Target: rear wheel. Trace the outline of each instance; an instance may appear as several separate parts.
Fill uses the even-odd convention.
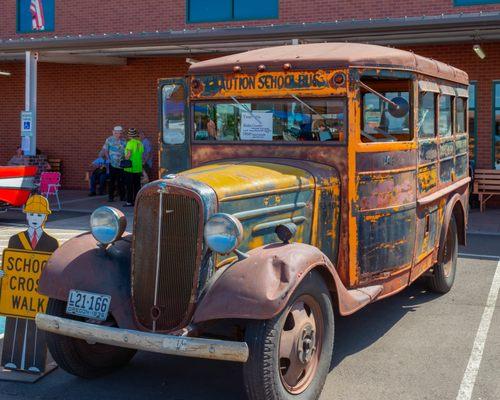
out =
[[[455,279],[458,250],[458,238],[456,222],[454,217],[452,214],[448,227],[444,244],[442,261],[434,266],[432,275],[429,282],[430,289],[435,292],[443,294],[449,292],[453,285]]]
[[[84,340],[74,338],[47,332],[47,345],[52,356],[58,365],[67,372],[74,375],[85,378],[96,378],[110,373],[127,364],[135,354],[136,350],[100,344],[91,344]],[[65,314],[66,302],[54,299],[49,299],[47,310],[47,314],[69,319],[79,319],[71,315]]]
[[[245,338],[248,345],[250,357],[244,367],[244,376],[246,392],[250,400],[286,400],[290,399],[305,400],[318,400],[330,367],[334,340],[334,316],[330,295],[325,283],[319,273],[311,272],[304,279],[291,297],[283,311],[271,320],[250,322],[246,330]]]

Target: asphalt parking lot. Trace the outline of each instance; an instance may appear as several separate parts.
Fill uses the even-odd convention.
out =
[[[335,352],[331,370],[321,400],[443,399],[500,400],[500,301],[492,304],[491,288],[494,275],[499,266],[500,236],[470,235],[468,248],[460,248],[457,278],[453,289],[448,295],[438,296],[427,292],[425,282],[419,282],[394,297],[383,300],[367,307],[351,317],[337,319]],[[59,369],[35,384],[24,384],[0,382],[0,400],[20,399],[140,399],[159,398],[168,400],[193,399],[244,399],[240,364],[169,357],[140,352],[126,368],[110,376],[92,381],[76,378]],[[484,315],[491,319],[485,336]],[[490,305],[485,307],[489,297]]]

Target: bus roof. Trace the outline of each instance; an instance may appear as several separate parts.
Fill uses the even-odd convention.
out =
[[[408,70],[462,84],[468,85],[468,75],[463,71],[444,63],[417,55],[411,52],[393,48],[375,45],[355,43],[320,43],[316,44],[293,45],[263,48],[203,61],[192,65],[189,69],[190,74],[232,73],[235,65],[240,66],[243,73],[252,73],[257,72],[257,67],[262,64],[269,70],[278,70],[283,68],[283,64],[290,63],[293,69],[325,69],[351,67],[380,67],[401,70]]]

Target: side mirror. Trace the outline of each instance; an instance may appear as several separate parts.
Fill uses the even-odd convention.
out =
[[[391,103],[389,104],[388,111],[390,115],[396,118],[401,118],[407,115],[409,111],[409,104],[407,100],[402,97],[398,96],[391,99]]]

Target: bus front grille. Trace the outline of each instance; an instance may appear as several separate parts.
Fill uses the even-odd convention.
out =
[[[134,227],[132,262],[132,299],[137,320],[144,328],[154,331],[171,331],[184,327],[191,316],[196,294],[200,264],[203,220],[201,202],[195,193],[184,189],[169,187],[165,190],[159,190],[157,186],[145,188],[140,194],[136,205]]]

